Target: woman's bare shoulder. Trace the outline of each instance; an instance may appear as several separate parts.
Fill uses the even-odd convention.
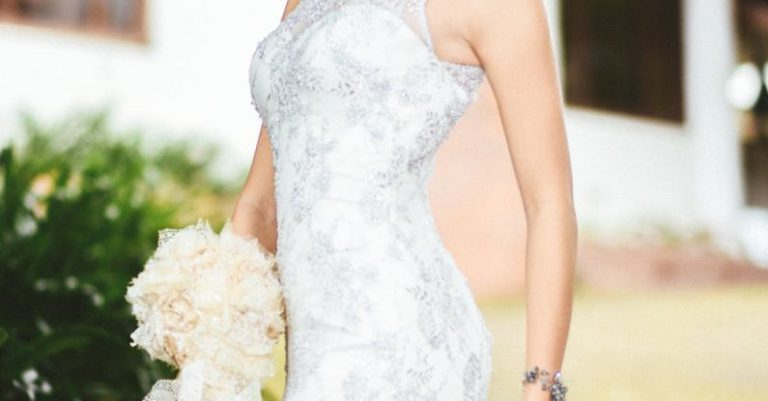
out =
[[[540,17],[544,11],[544,0],[441,0],[451,4],[454,14],[460,16],[461,28],[467,40],[473,43],[490,40],[489,36],[499,40],[511,41],[514,37],[499,37],[500,34],[528,32],[540,21]]]

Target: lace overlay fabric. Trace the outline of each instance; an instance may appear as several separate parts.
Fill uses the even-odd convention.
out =
[[[424,0],[303,0],[278,27],[257,44],[249,70],[253,105],[268,128],[274,166],[278,224],[277,257],[285,298],[288,323],[288,369],[284,401],[355,401],[360,400],[485,401],[490,380],[492,338],[465,278],[439,236],[428,199],[428,182],[434,170],[436,152],[475,97],[485,71],[479,66],[452,63],[439,59],[434,53],[424,10]]]

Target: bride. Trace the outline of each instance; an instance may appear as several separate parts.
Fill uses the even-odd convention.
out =
[[[288,0],[281,23],[256,45],[248,73],[254,107],[263,121],[249,174],[232,215],[232,230],[241,235],[255,237],[276,255],[285,292],[287,323],[286,401],[397,400],[486,401],[491,373],[492,337],[461,273],[438,235],[427,199],[427,184],[434,167],[435,153],[465,110],[475,99],[478,85],[486,78],[496,96],[510,155],[524,203],[527,222],[526,293],[526,348],[521,387],[523,400],[564,400],[565,390],[560,374],[570,322],[577,235],[570,167],[559,88],[543,3],[535,0]]]

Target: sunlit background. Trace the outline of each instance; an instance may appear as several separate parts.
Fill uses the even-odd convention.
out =
[[[219,228],[230,214],[256,145],[260,122],[250,102],[247,71],[256,43],[278,24],[284,1],[36,0],[0,0],[0,400],[138,400],[159,377],[172,377],[174,372],[128,344],[135,324],[123,296],[128,280],[137,274],[156,245],[158,229],[192,224],[201,216]],[[768,0],[544,0],[563,93],[579,226],[576,302],[563,372],[570,401],[664,401],[765,400],[768,393],[768,63]],[[429,193],[442,238],[470,283],[494,336],[494,365],[490,401],[520,400],[524,353],[525,219],[494,98],[486,81],[479,96],[441,149]],[[284,383],[282,342],[275,352],[278,370],[265,389],[265,400],[280,400]]]

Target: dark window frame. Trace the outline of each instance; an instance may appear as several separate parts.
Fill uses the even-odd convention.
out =
[[[106,0],[86,1],[85,20],[77,23],[36,18],[26,15],[23,9],[25,0],[0,0],[0,24],[6,24],[54,30],[58,32],[97,37],[143,44],[148,43],[146,0],[134,0],[134,7],[135,19],[129,24],[128,29],[120,29],[110,26]]]
[[[683,0],[560,0],[560,22],[564,62],[564,97],[567,104],[680,124],[685,123]]]

